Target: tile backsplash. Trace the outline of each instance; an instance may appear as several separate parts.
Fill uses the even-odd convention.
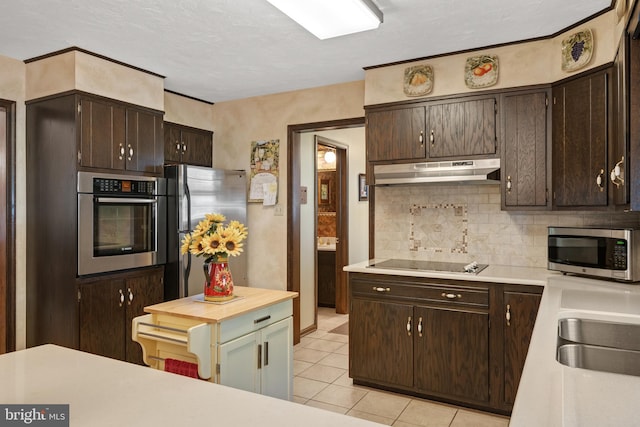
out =
[[[375,187],[375,258],[397,258],[460,262],[478,261],[479,263],[546,268],[547,244],[547,226],[576,226],[630,224],[640,225],[640,213],[616,213],[589,211],[501,211],[500,185],[417,185],[403,186]]]

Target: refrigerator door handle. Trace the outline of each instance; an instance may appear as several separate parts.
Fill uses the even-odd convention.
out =
[[[189,296],[189,281],[191,266],[191,255],[192,254],[188,253],[186,254],[187,258],[187,262],[184,271],[184,278],[183,282],[184,284],[183,295],[181,295],[181,297],[185,297]]]

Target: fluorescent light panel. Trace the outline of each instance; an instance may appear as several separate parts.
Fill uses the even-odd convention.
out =
[[[371,0],[266,0],[321,40],[353,33],[376,29],[383,20],[382,13]]]

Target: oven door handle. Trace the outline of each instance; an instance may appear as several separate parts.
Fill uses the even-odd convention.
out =
[[[96,197],[95,200],[99,203],[113,203],[126,204],[137,203],[154,204],[158,203],[156,199],[149,199],[127,198],[116,198]]]

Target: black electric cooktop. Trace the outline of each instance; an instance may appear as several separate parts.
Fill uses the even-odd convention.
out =
[[[487,264],[467,263],[443,262],[418,260],[396,259],[389,259],[383,261],[370,263],[369,267],[403,270],[430,271],[441,272],[448,272],[470,274],[477,274],[488,266]]]

